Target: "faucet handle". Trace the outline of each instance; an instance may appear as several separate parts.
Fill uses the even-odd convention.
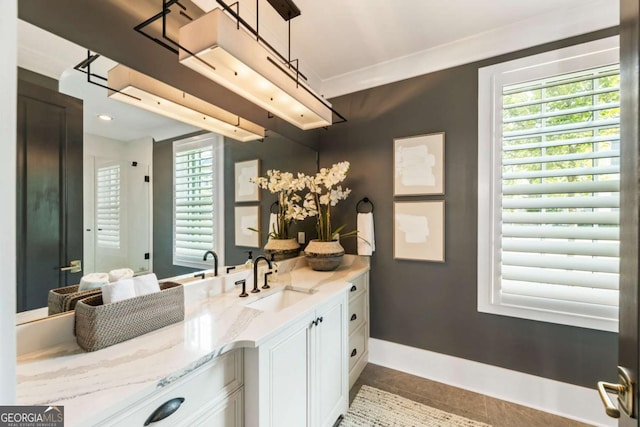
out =
[[[235,285],[242,285],[242,291],[239,297],[247,297],[248,295],[246,291],[246,281],[247,280],[243,279],[235,282]]]
[[[269,289],[270,287],[268,284],[268,277],[273,274],[273,271],[269,271],[264,273],[264,282],[262,288],[263,289]]]

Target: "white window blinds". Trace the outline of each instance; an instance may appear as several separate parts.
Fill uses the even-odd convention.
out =
[[[620,90],[619,66],[613,65],[502,87],[502,133],[501,208],[499,212],[500,275],[499,298],[503,304],[528,307],[607,319],[618,319],[619,198]]]
[[[121,181],[119,165],[112,165],[98,168],[96,174],[96,190],[97,194],[96,201],[97,244],[99,247],[116,249],[120,249],[120,230],[121,226],[120,197]]]
[[[208,250],[215,249],[218,231],[217,226],[217,213],[221,211],[216,205],[218,194],[218,177],[216,153],[210,139],[198,142],[175,145],[174,154],[174,181],[175,185],[174,208],[174,264],[195,267],[202,266],[204,253]]]

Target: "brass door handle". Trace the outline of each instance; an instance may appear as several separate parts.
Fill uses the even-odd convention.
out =
[[[613,418],[620,418],[620,412],[618,408],[614,405],[606,391],[614,392],[616,395],[624,391],[625,387],[621,385],[601,381],[597,383],[597,387],[599,395],[605,407],[605,411],[607,415]]]
[[[82,269],[81,260],[72,260],[71,262],[70,260],[70,265],[65,267],[60,267],[59,270],[62,271],[68,271],[71,273],[78,273],[82,271]]]
[[[607,415],[613,418],[620,418],[621,410],[630,417],[635,418],[636,412],[634,405],[634,384],[632,381],[630,372],[625,368],[618,366],[618,377],[619,383],[612,383],[601,381],[597,382],[597,387],[599,395],[605,407],[605,411]],[[615,406],[607,392],[610,392],[617,395],[617,399],[619,404],[619,408]]]

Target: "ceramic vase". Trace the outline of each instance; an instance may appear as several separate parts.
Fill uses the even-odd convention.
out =
[[[311,269],[318,271],[331,271],[336,269],[341,264],[345,251],[338,240],[332,241],[322,241],[314,239],[310,241],[304,251],[307,263]]]
[[[270,238],[264,247],[265,252],[270,255],[273,255],[273,259],[276,261],[292,258],[298,256],[300,250],[300,246],[295,238],[284,239],[280,239]]]

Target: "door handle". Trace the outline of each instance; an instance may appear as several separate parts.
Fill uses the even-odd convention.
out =
[[[619,366],[618,369],[618,375],[619,383],[610,383],[602,381],[597,383],[597,387],[599,395],[605,407],[605,411],[607,415],[613,418],[620,418],[620,409],[630,417],[635,418],[634,397],[634,385],[631,379],[631,376],[628,370]],[[615,393],[619,404],[619,408],[614,405],[607,392]]]
[[[70,265],[65,267],[60,267],[59,270],[62,271],[68,271],[71,273],[78,273],[82,271],[82,269],[81,260],[72,260],[71,262],[70,260]]]

